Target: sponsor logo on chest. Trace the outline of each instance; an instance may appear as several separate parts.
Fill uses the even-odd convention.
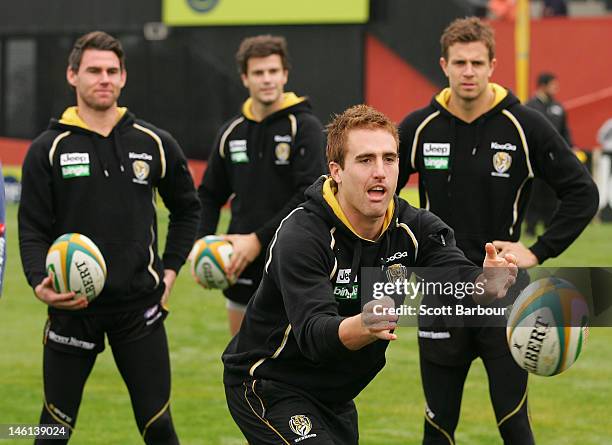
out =
[[[60,156],[60,164],[62,176],[65,179],[90,176],[90,160],[89,153],[82,153],[75,152],[71,153],[62,153]]]
[[[359,289],[358,284],[355,283],[351,285],[350,281],[351,275],[351,269],[339,269],[336,279],[336,284],[334,287],[334,295],[336,299],[341,300],[353,300],[358,299],[359,293]],[[355,282],[357,281],[357,277],[355,277]]]
[[[450,147],[450,143],[432,143],[428,142],[423,144],[424,167],[429,170],[447,170],[449,167]]]
[[[423,156],[450,156],[450,143],[423,143]]]
[[[247,154],[247,140],[241,139],[239,140],[230,140],[228,144],[230,153],[230,158],[233,163],[246,163],[250,161]]]

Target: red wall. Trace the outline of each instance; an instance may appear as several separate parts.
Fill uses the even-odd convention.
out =
[[[612,17],[576,19],[551,18],[532,21],[531,32],[530,76],[531,91],[535,90],[535,79],[540,71],[551,71],[558,75],[561,87],[557,98],[568,107],[569,125],[576,145],[582,147],[593,147],[596,143],[596,133],[603,122],[612,116],[612,45]],[[514,89],[514,28],[512,23],[491,22],[496,31],[497,42],[498,68],[493,80]],[[603,91],[604,98],[581,106],[579,98]]]

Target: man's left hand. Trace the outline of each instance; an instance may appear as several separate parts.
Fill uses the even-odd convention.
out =
[[[539,265],[539,261],[532,251],[519,241],[520,242],[514,242],[495,240],[493,243],[499,255],[504,256],[508,254],[514,255],[517,260],[517,267],[525,269]]]
[[[163,280],[165,285],[165,289],[160,301],[160,303],[165,310],[168,310],[168,298],[173,286],[176,279],[177,275],[175,271],[171,269],[164,269],[164,276]]]
[[[228,267],[227,274],[235,279],[239,277],[247,266],[257,258],[261,251],[261,244],[255,233],[248,234],[232,234],[224,235],[222,238],[232,243],[233,247],[233,251],[231,261]]]

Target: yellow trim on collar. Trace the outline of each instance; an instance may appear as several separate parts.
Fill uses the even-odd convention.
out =
[[[489,110],[492,109],[500,103],[508,94],[507,90],[501,86],[495,83],[488,83],[494,94],[494,100]],[[444,88],[435,98],[438,103],[448,110],[448,105],[450,100],[451,94],[451,88]]]
[[[307,98],[303,97],[298,97],[295,93],[291,92],[287,92],[283,94],[283,102],[279,110],[285,109],[304,101]],[[252,98],[248,98],[244,103],[242,107],[242,114],[250,120],[257,121],[252,113],[251,108],[253,102]]]
[[[347,218],[336,198],[337,186],[331,177],[328,177],[323,185],[323,196],[325,200],[332,209],[334,213],[342,222],[349,229],[357,236],[361,239],[372,242],[376,241],[365,238],[358,234]],[[394,200],[392,199],[389,204],[384,218],[382,230],[378,238],[386,231],[391,223],[394,212]]]
[[[64,112],[59,122],[62,124],[79,127],[91,131],[93,131],[81,118],[78,114],[78,107],[74,106],[67,108]],[[117,107],[118,114],[117,121],[118,123],[127,111],[127,107]]]

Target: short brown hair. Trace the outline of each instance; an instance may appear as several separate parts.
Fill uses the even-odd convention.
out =
[[[454,20],[445,30],[442,35],[440,40],[441,48],[441,55],[444,59],[448,60],[448,50],[453,44],[460,43],[482,42],[487,47],[490,61],[495,57],[495,43],[494,32],[492,28],[477,17],[469,17]]]
[[[78,38],[74,44],[68,59],[68,65],[73,72],[78,72],[84,51],[88,49],[93,49],[105,51],[111,51],[115,53],[119,59],[121,69],[125,70],[125,55],[120,41],[112,36],[102,31],[93,31]]]
[[[363,104],[352,106],[339,115],[335,115],[333,119],[327,126],[327,142],[326,153],[328,162],[335,162],[344,168],[344,162],[349,131],[355,129],[381,129],[389,132],[394,138],[396,142],[396,146],[399,146],[399,137],[397,127],[387,116],[370,106]]]
[[[288,46],[285,38],[281,36],[262,35],[245,38],[242,42],[236,54],[236,60],[240,74],[247,74],[248,60],[253,57],[265,57],[276,54],[280,56],[284,70],[288,70],[291,68],[289,58]]]

